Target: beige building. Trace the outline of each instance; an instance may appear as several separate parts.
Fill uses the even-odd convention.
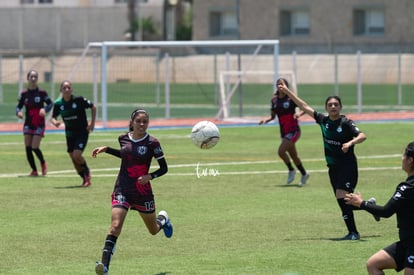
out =
[[[195,0],[193,8],[193,40],[249,39],[279,39],[281,43],[281,53],[294,51],[314,53],[321,52],[354,52],[358,50],[365,52],[414,52],[414,29],[412,25],[414,21],[414,0],[408,0],[277,0],[211,0],[205,1]]]

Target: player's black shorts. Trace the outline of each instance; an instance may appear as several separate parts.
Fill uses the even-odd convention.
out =
[[[334,190],[341,189],[345,190],[349,192],[353,192],[357,184],[358,176],[358,170],[357,163],[356,162],[352,163],[347,163],[339,165],[335,165],[329,166],[329,176],[332,187]]]
[[[72,132],[70,135],[66,135],[67,151],[69,153],[73,152],[75,150],[79,150],[84,151],[84,150],[86,147],[88,141],[89,133],[87,132],[75,132],[77,133]]]
[[[125,195],[119,192],[113,193],[112,194],[112,207],[121,207],[127,210],[131,209],[143,213],[151,213],[155,212],[155,205],[154,196],[151,191],[151,193],[144,196],[140,195],[136,192]]]
[[[398,241],[384,248],[385,251],[393,258],[396,263],[397,267],[395,270],[399,272],[405,268],[410,268],[414,269],[414,245],[413,243],[410,245],[405,242],[399,241]]]

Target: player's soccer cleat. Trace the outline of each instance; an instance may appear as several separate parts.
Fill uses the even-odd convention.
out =
[[[287,183],[288,184],[292,183],[294,181],[296,170],[289,170],[288,174]]]
[[[103,263],[98,261],[99,262],[96,262],[95,268],[96,274],[101,275],[107,275],[108,273],[108,269]]]
[[[160,211],[158,215],[165,217],[165,222],[163,226],[162,227],[164,234],[167,238],[171,238],[171,237],[173,234],[173,226],[170,221],[168,215],[166,211],[162,210],[163,211]]]
[[[45,161],[43,164],[41,164],[42,175],[45,176],[47,173],[47,165]]]
[[[376,205],[376,199],[373,197],[367,200],[367,201],[369,204]],[[379,219],[382,217],[375,215],[373,215],[374,218],[377,222],[381,220]]]
[[[343,237],[338,240],[344,241],[342,240],[359,240],[360,238],[360,237],[359,233],[354,232],[350,232],[350,233]]]
[[[90,173],[89,175],[85,175],[84,178],[83,184],[81,185],[84,187],[89,187],[91,184],[91,178]]]
[[[29,175],[31,177],[37,177],[38,176],[38,172],[33,170]]]
[[[299,184],[299,187],[301,187],[305,186],[307,181],[310,176],[308,173],[306,174],[301,176],[301,180]]]

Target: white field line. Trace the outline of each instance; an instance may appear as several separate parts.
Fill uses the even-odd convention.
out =
[[[170,172],[168,172],[168,176],[197,176],[198,172],[210,174],[211,173],[219,175],[241,175],[264,174],[285,174],[287,170],[273,170],[239,171],[233,171],[229,168],[223,169],[221,168],[228,166],[234,166],[262,164],[268,164],[281,163],[281,161],[272,160],[274,161],[248,161],[226,162],[217,162],[201,163],[197,162],[186,164],[169,165]],[[92,169],[94,179],[95,177],[115,177],[118,173],[120,167],[113,167],[109,168]],[[57,177],[61,178],[65,177],[79,177],[72,168],[71,170],[49,171],[47,177]],[[391,154],[389,155],[359,156],[358,159],[372,159],[395,158],[400,157],[402,154]],[[359,168],[359,171],[397,170],[402,168],[400,166],[390,167],[369,167]],[[0,178],[13,178],[21,176],[25,176],[28,174],[14,173],[9,174],[0,174]],[[182,173],[178,172],[171,172],[171,170],[176,170],[182,168],[189,168],[187,167],[194,168],[193,172]],[[327,168],[322,169],[308,170],[311,173],[327,173]],[[324,162],[324,159],[304,159],[303,162]],[[108,173],[98,173],[100,172],[110,172]]]

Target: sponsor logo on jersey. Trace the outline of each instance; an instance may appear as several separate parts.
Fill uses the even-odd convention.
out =
[[[154,153],[157,154],[161,154],[163,152],[161,147],[159,145],[156,149],[155,147]]]
[[[402,197],[402,194],[400,192],[396,192],[393,197],[394,200],[397,200]]]

